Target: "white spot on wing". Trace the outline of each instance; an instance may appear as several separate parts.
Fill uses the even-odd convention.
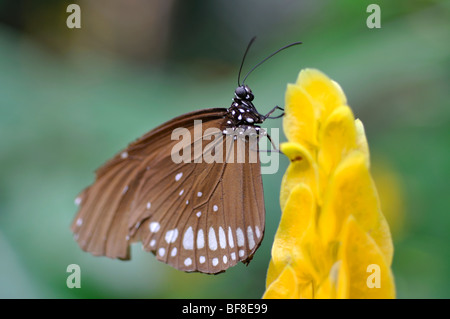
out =
[[[226,264],[228,260],[227,256],[225,254],[223,257],[223,263],[225,263]]]
[[[218,206],[216,205],[213,206],[213,210],[214,212],[218,211]]]
[[[171,256],[173,257],[176,256],[177,252],[177,247],[174,247],[171,252]]]
[[[213,258],[212,260],[212,264],[213,266],[217,266],[219,262],[218,258]]]
[[[199,257],[199,261],[201,264],[205,263],[206,259],[205,256],[201,256]]]
[[[148,209],[152,208],[151,207],[151,203],[149,202],[147,202],[146,207]]]
[[[255,226],[255,231],[257,238],[260,238],[261,237],[261,233],[259,227],[257,226]]]
[[[197,215],[195,216],[200,217],[202,213],[200,212],[202,211],[200,211],[195,214]]]
[[[78,218],[76,222],[76,224],[77,226],[81,226],[83,222],[82,218]]]
[[[121,153],[121,157],[122,159],[126,159],[128,157],[128,153],[126,151]]]
[[[198,231],[197,238],[197,247],[198,249],[202,249],[203,248],[205,243],[204,238],[204,234],[203,229],[199,229]]]
[[[184,189],[183,189],[179,192],[179,196],[180,196],[184,193]]]
[[[233,248],[234,246],[234,241],[231,227],[229,227],[228,230],[228,241],[230,248]]]
[[[232,252],[231,255],[232,260],[236,260],[236,256],[235,252]]]
[[[202,192],[198,192],[197,195],[199,197],[203,196],[202,195]]]
[[[219,227],[219,242],[220,246],[222,249],[226,248],[226,236],[224,231],[222,227]]]
[[[189,266],[192,265],[192,259],[188,257],[188,259],[187,257],[184,261],[185,266]]]
[[[165,254],[165,248],[161,247],[160,249],[159,247],[158,253],[162,258]]]
[[[237,245],[241,247],[244,246],[245,238],[244,240],[244,235],[242,229],[238,227],[236,231],[237,241]]]
[[[245,251],[241,249],[240,251],[239,249],[239,256],[242,257],[244,256],[245,252]]]
[[[210,249],[214,251],[217,250],[217,242],[215,232],[213,228],[211,227],[209,228],[208,237],[208,244]]]
[[[165,239],[168,244],[173,243],[175,242],[178,235],[178,229],[172,229],[174,230],[169,230],[166,232]]]
[[[253,249],[254,245],[255,247],[255,242],[253,234],[253,230],[252,230],[251,226],[248,226],[247,230],[247,234],[249,245],[249,249]]]
[[[183,175],[183,173],[181,172],[177,174],[176,173],[175,180],[175,181],[179,181]]]
[[[189,250],[193,250],[194,242],[194,236],[192,227],[189,227],[185,232],[183,239],[183,245],[184,249]]]
[[[81,197],[76,197],[74,201],[75,205],[79,206],[80,205],[82,201]]]
[[[149,226],[150,231],[154,233],[158,232],[160,228],[160,224],[157,222],[151,222]]]

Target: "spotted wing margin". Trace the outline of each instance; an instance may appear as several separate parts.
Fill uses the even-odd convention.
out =
[[[220,108],[215,108],[192,112],[173,119],[157,127],[130,144],[102,166],[96,170],[96,180],[92,185],[83,190],[76,200],[79,205],[79,210],[71,226],[75,238],[82,249],[96,255],[104,255],[112,258],[129,259],[129,244],[136,239],[129,236],[128,226],[135,198],[139,193],[139,184],[146,175],[147,167],[152,166],[159,161],[159,158],[169,156],[172,146],[178,141],[171,141],[171,135],[173,130],[180,127],[192,127],[195,119],[201,119],[205,122],[212,121],[222,122],[225,115],[226,109]],[[156,190],[160,187],[156,184],[152,187]]]
[[[171,165],[170,169],[164,167],[163,172],[171,172],[166,176],[156,171],[148,178],[144,179],[140,194],[141,198],[137,198],[138,205],[135,209],[136,216],[131,220],[139,226],[139,236],[142,240],[144,250],[153,252],[159,260],[183,271],[214,274],[222,272],[241,261],[245,263],[249,262],[260,245],[264,234],[265,220],[265,213],[259,156],[255,156],[257,162],[248,163],[251,151],[258,155],[257,149],[252,150],[248,144],[243,144],[245,155],[245,163],[237,163],[239,144],[232,139],[230,144],[218,142],[218,148],[222,147],[224,156],[229,161],[209,163],[193,163],[182,165]],[[152,187],[152,180],[168,179],[164,189],[155,192]],[[203,150],[207,150],[215,142],[203,141]],[[213,126],[214,122],[208,122],[204,132]],[[171,163],[169,159],[164,159],[163,164]],[[233,153],[234,161],[230,160]],[[144,209],[149,205],[151,209]]]
[[[240,261],[248,262],[260,245],[264,231],[264,203],[259,158],[256,163],[214,162],[209,164],[204,162],[196,163],[197,156],[192,146],[190,163],[175,164],[171,157],[171,149],[177,141],[171,141],[170,135],[175,128],[184,127],[194,131],[193,119],[203,119],[201,136],[207,136],[206,131],[215,128],[218,132],[211,140],[202,139],[202,150],[210,150],[212,145],[219,145],[228,160],[232,154],[237,158],[238,143],[232,140],[229,150],[226,143],[216,144],[216,137],[221,137],[224,109],[213,109],[189,114],[171,121],[146,134],[99,169],[95,183],[81,194],[81,208],[73,223],[72,228],[81,247],[94,254],[123,259],[129,258],[129,244],[140,239],[145,250],[153,252],[159,260],[183,271],[197,271],[207,273],[219,273]],[[246,160],[256,150],[246,149]]]

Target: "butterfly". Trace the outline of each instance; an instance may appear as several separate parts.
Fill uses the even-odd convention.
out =
[[[253,103],[254,96],[250,88],[244,83],[249,74],[257,67],[278,52],[301,42],[295,42],[281,48],[264,59],[249,71],[241,83],[240,76],[246,55],[255,38],[247,46],[238,74],[238,84],[230,107],[205,109],[181,115],[155,128],[127,146],[97,170],[95,182],[83,190],[74,201],[80,207],[70,227],[81,249],[95,255],[125,260],[130,258],[130,244],[141,241],[144,250],[154,253],[157,259],[185,272],[198,272],[210,274],[220,273],[240,262],[248,264],[262,242],[265,228],[265,209],[258,143],[260,136],[268,136],[259,125],[269,118],[279,118],[269,116],[277,109],[284,110],[277,106],[265,115],[259,113]]]

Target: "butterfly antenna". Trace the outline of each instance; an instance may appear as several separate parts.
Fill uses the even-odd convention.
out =
[[[267,60],[283,50],[293,46],[296,45],[302,44],[302,42],[294,42],[283,47],[274,52],[265,58],[257,64],[248,72],[244,78],[242,83],[244,83],[248,76],[259,66]],[[242,64],[241,67],[242,69]],[[252,40],[254,40],[253,38]],[[247,49],[248,51],[248,48]],[[247,51],[246,52],[247,54]],[[244,56],[245,58],[245,55]]]
[[[247,54],[253,42],[255,41],[256,37],[255,35],[250,41],[244,54],[240,67],[238,75],[238,86],[241,86],[240,81],[240,77],[243,65]]]

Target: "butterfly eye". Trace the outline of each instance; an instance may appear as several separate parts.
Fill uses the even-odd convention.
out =
[[[254,98],[254,96],[251,90],[248,86],[245,86],[244,89],[245,89],[246,95],[245,99],[249,101],[252,101]]]
[[[245,99],[248,93],[247,93],[246,89],[242,86],[241,86],[237,88],[236,87],[235,93],[237,97],[241,99]]]

